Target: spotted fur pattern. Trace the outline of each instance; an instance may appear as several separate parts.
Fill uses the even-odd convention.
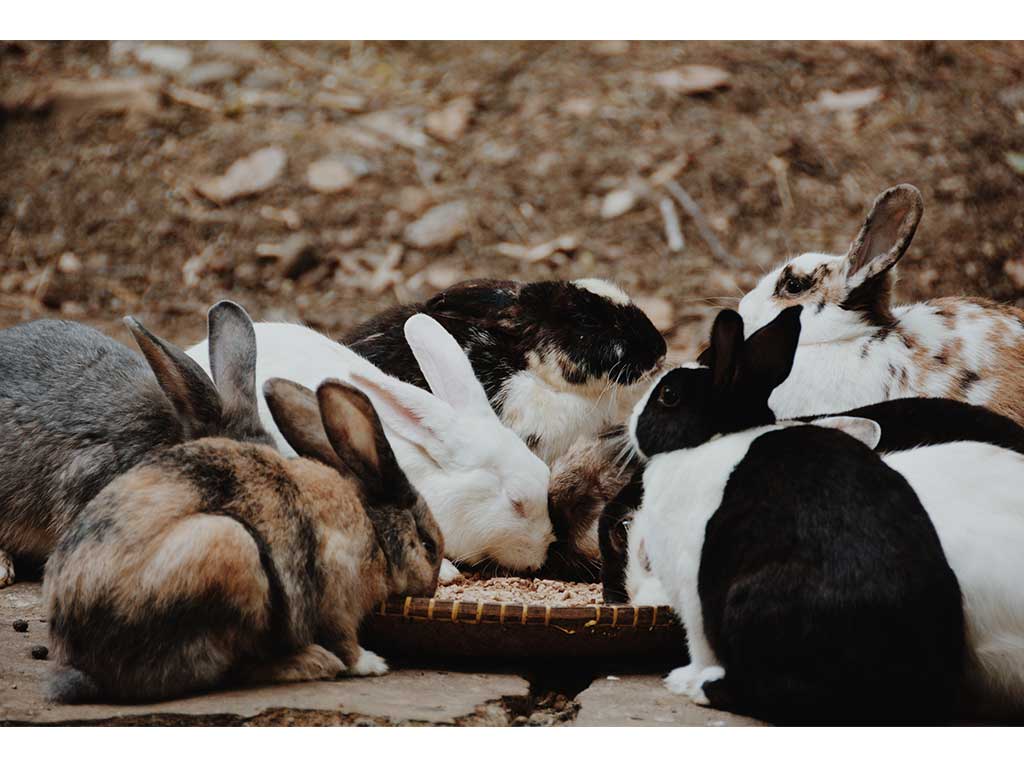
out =
[[[909,245],[920,213],[919,193],[912,188],[898,187],[881,195],[846,257],[809,253],[796,257],[763,278],[739,303],[748,333],[762,326],[788,306],[803,306],[802,333],[791,376],[773,395],[769,404],[779,418],[845,410],[901,397],[943,397],[985,406],[1024,425],[1024,311],[979,298],[942,298],[899,307],[890,304],[895,264]]]

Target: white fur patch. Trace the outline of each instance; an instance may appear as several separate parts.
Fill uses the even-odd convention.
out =
[[[1024,711],[1024,588],[1024,459],[1020,454],[984,443],[962,442],[918,448],[888,455],[883,460],[906,478],[921,500],[939,536],[944,553],[959,582],[963,595],[969,652],[968,686],[988,710],[1019,715]]]
[[[604,297],[616,304],[622,306],[628,305],[632,303],[629,297],[622,289],[610,282],[596,278],[583,278],[572,282],[578,287],[600,296]]]

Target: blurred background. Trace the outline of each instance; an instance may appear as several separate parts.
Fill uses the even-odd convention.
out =
[[[845,251],[876,193],[898,181],[916,184],[927,199],[925,217],[902,268],[897,297],[906,300],[949,294],[978,294],[1024,306],[1024,44],[906,43],[55,43],[0,42],[0,327],[47,315],[85,321],[126,340],[119,317],[134,313],[156,331],[184,345],[205,336],[203,313],[211,302],[227,296],[242,302],[256,318],[297,320],[336,334],[393,302],[422,299],[463,278],[485,276],[539,279],[596,276],[613,279],[640,301],[680,357],[692,354],[718,306],[727,306],[777,261],[805,250]]]

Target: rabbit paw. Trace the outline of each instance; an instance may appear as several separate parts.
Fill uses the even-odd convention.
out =
[[[251,681],[257,683],[272,683],[297,682],[313,680],[333,679],[345,670],[345,665],[336,655],[319,645],[312,644],[301,649],[291,656],[252,670],[249,675]]]
[[[0,588],[3,588],[14,583],[15,577],[15,571],[13,562],[9,555],[0,549]]]
[[[449,560],[446,557],[442,562],[439,574],[439,583],[446,584],[460,579],[462,575],[455,565]]]
[[[359,656],[356,661],[348,670],[348,674],[355,676],[380,676],[388,673],[388,666],[385,660],[375,653],[362,648],[360,648]]]
[[[670,691],[687,697],[698,705],[706,706],[710,703],[703,690],[704,683],[719,680],[725,677],[725,670],[719,666],[701,667],[697,665],[691,664],[674,670],[665,678],[665,685]]]

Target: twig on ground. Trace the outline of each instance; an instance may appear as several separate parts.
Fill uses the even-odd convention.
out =
[[[672,252],[681,252],[685,246],[685,241],[682,233],[678,216],[675,205],[670,197],[662,196],[659,200],[659,208],[662,216],[668,248]]]
[[[736,269],[742,268],[743,264],[740,260],[734,257],[725,250],[697,202],[674,180],[666,182],[665,187],[680,204],[697,226],[699,232],[711,250],[716,259],[730,267]]]

